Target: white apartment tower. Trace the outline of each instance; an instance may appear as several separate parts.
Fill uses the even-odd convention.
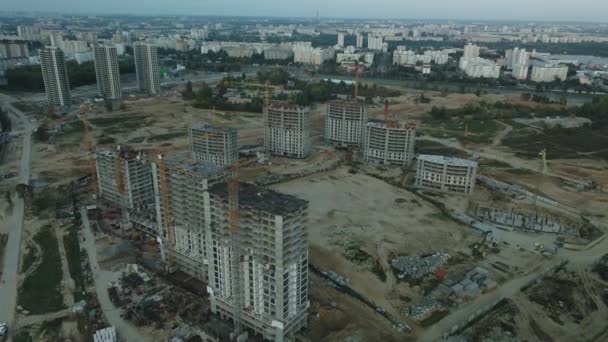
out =
[[[160,73],[158,60],[157,47],[153,45],[139,42],[133,44],[137,81],[139,90],[150,95],[155,95],[160,93]]]
[[[382,50],[383,48],[383,37],[381,36],[374,36],[370,34],[368,34],[367,48],[370,50]]]
[[[327,104],[327,109],[325,127],[325,133],[326,143],[342,147],[361,147],[363,133],[368,117],[367,108],[364,103],[356,101],[333,101]]]
[[[343,46],[344,48],[344,40],[345,38],[344,33],[338,33],[337,40],[337,45],[342,48]]]
[[[476,58],[480,56],[480,47],[471,43],[468,43],[464,48],[463,58]]]
[[[51,105],[70,107],[71,101],[70,87],[64,53],[59,49],[55,47],[46,47],[39,50],[39,54],[42,72],[48,104]]]
[[[363,156],[365,161],[389,165],[403,166],[405,167],[409,165],[414,157],[415,133],[415,125],[381,121],[375,120],[367,123],[363,139]]]
[[[218,127],[203,124],[193,125],[190,129],[190,140],[191,158],[196,161],[203,161],[215,165],[223,167],[227,167],[233,164],[238,158],[238,131],[232,128]]]
[[[233,318],[238,309],[241,324],[258,336],[271,341],[294,341],[296,332],[307,325],[308,293],[308,245],[307,240],[308,202],[298,198],[248,184],[241,184],[239,188],[239,236],[240,244],[238,264],[234,263],[232,235],[228,220],[229,212],[229,204],[228,187],[226,183],[219,183],[209,188],[210,200],[205,204],[211,213],[207,231],[207,253],[209,261],[208,292],[210,296],[211,311],[225,319]]]
[[[456,158],[434,155],[419,155],[417,158],[417,167],[415,185],[419,188],[443,192],[460,193],[469,194],[473,191],[475,183],[478,166],[477,162]]]
[[[94,61],[99,95],[106,99],[116,100],[122,98],[122,92],[121,88],[119,67],[117,57],[117,49],[113,46],[94,46]]]
[[[267,116],[268,124],[266,128],[265,142],[266,150],[275,155],[297,158],[305,158],[309,153],[311,148],[310,127],[310,108],[292,105],[287,102],[274,101],[269,104],[267,111]]]
[[[363,48],[363,35],[361,33],[357,33],[356,36],[356,48],[360,49]]]
[[[157,230],[156,235],[161,241],[161,258],[172,269],[178,269],[198,279],[206,281],[208,274],[207,266],[206,223],[209,219],[209,213],[205,211],[205,204],[209,199],[208,187],[224,180],[225,172],[224,168],[207,163],[181,159],[174,156],[163,157],[164,168],[160,168],[160,161],[153,163],[153,178],[155,198]]]

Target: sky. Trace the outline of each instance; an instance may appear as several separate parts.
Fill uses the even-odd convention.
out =
[[[608,1],[604,0],[425,0],[0,0],[2,10],[33,11],[43,11],[67,13],[116,14],[135,14],[150,15],[169,14],[257,16],[313,17],[318,9],[321,17],[431,19],[494,20],[557,21],[588,21],[607,22]]]

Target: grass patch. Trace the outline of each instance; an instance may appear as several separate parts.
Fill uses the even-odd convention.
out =
[[[145,141],[146,137],[135,137],[127,141],[127,143],[135,144],[139,143],[143,143],[141,142]]]
[[[423,132],[432,136],[440,138],[456,138],[463,141],[478,143],[490,143],[501,127],[497,122],[491,119],[477,120],[474,119],[470,120],[440,120],[425,122],[425,128],[422,129]]]
[[[37,254],[36,249],[31,246],[29,246],[27,252],[24,256],[22,264],[22,268],[21,272],[25,272],[35,263],[38,258]]]
[[[582,153],[589,153],[591,157],[604,158],[608,153],[604,153],[608,142],[608,129],[593,129],[586,127],[575,129],[565,129],[561,128],[547,129],[541,132],[530,130],[517,130],[512,132],[503,140],[503,144],[511,149],[519,156],[524,158],[533,159],[538,158],[538,153],[546,147],[549,160],[555,157],[564,158],[580,158]],[[601,151],[600,153],[592,154],[597,151]]]
[[[20,331],[13,337],[13,341],[16,342],[33,342],[33,338],[32,337],[28,331]]]
[[[458,149],[444,146],[440,143],[432,141],[426,140],[417,140],[415,147],[417,152],[421,154],[439,155],[455,157],[462,157],[463,152]]]
[[[84,298],[83,293],[85,290],[85,285],[83,271],[81,265],[81,258],[82,254],[79,243],[78,226],[74,226],[69,229],[68,235],[63,237],[67,260],[70,274],[75,283],[75,287],[76,291],[74,293],[76,303]]]
[[[34,240],[42,249],[41,263],[24,281],[19,291],[18,303],[32,314],[41,314],[58,311],[64,308],[63,301],[63,297],[61,292],[62,268],[58,247],[58,242],[54,233],[50,225],[44,225],[34,238]]]
[[[186,137],[187,133],[185,132],[176,132],[172,133],[168,133],[164,134],[153,135],[150,139],[151,142],[155,142],[171,140],[178,138]]]

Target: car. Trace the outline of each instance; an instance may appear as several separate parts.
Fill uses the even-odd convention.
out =
[[[3,338],[8,336],[8,324],[6,323],[0,323],[0,338]]]

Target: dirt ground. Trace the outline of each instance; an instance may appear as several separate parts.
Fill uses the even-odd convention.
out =
[[[422,295],[421,290],[403,283],[397,284],[389,269],[388,264],[391,255],[428,253],[440,251],[455,254],[477,238],[472,232],[443,216],[440,211],[419,197],[409,192],[392,186],[375,178],[361,174],[351,174],[346,167],[333,171],[300,179],[274,186],[276,190],[297,196],[309,201],[309,237],[311,262],[326,270],[332,270],[350,279],[351,286],[396,316],[401,316],[398,311],[403,303],[399,296],[418,297]],[[385,283],[370,270],[375,257],[379,259],[388,276]],[[361,259],[352,260],[347,257],[350,245],[361,251]]]

